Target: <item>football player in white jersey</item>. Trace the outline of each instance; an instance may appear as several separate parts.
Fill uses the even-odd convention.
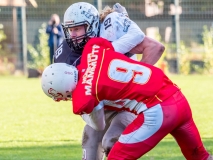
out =
[[[65,34],[66,39],[58,49],[55,54],[54,59],[54,63],[64,62],[75,66],[79,64],[82,51],[84,46],[87,42],[89,38],[100,36],[112,42],[112,44],[116,51],[126,55],[131,58],[136,59],[136,55],[132,53],[139,53],[143,54],[141,61],[151,64],[155,64],[162,54],[164,50],[164,46],[160,43],[146,36],[137,25],[137,24],[128,18],[128,15],[124,7],[117,3],[112,8],[106,6],[99,16],[98,12],[95,7],[88,3],[84,2],[79,2],[71,5],[66,11],[64,15],[64,22],[63,26]],[[118,112],[109,110],[105,110],[105,115],[107,124],[104,131],[97,131],[87,125],[85,126],[83,135],[82,139],[82,143],[83,153],[82,160],[100,160],[104,158],[104,153],[108,154],[110,150],[113,145],[118,139],[121,134],[128,124],[129,124],[135,119],[135,115],[129,112],[124,111],[122,112]],[[101,22],[99,27],[99,17]],[[67,49],[70,47],[70,50]]]
[[[116,3],[113,7],[113,9],[107,6],[101,11],[100,18],[101,22],[100,29],[100,37],[107,39],[109,41],[111,41],[114,48],[116,52],[122,53],[124,54],[128,53],[135,54],[143,54],[143,56],[141,60],[140,61],[153,65],[158,61],[165,49],[165,47],[159,42],[146,36],[145,35],[138,26],[135,22],[128,18],[128,14],[125,8],[118,3]]]

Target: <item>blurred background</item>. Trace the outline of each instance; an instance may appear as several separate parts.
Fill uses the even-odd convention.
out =
[[[48,44],[49,34],[46,33],[46,29],[53,14],[59,15],[60,21],[63,22],[63,15],[66,9],[73,3],[78,2],[77,0],[0,0],[0,88],[2,92],[0,99],[0,159],[3,160],[61,160],[78,160],[81,155],[81,139],[84,123],[80,117],[72,114],[71,102],[64,102],[56,103],[44,94],[41,88],[40,78],[31,78],[40,76],[44,68],[50,64],[49,54],[51,53]],[[213,74],[213,0],[89,0],[87,1],[97,7],[99,11],[107,5],[112,6],[117,2],[124,6],[128,12],[130,18],[137,23],[146,35],[159,41],[164,44],[166,49],[161,58],[156,65],[169,75],[174,82],[179,85],[191,105],[194,119],[199,129],[203,141],[209,153],[213,153],[213,134],[212,130],[213,122],[212,110],[213,88],[212,82]],[[146,155],[143,159],[182,160],[184,159],[175,141],[171,136],[167,136],[158,146]]]
[[[166,49],[161,59],[156,65],[161,68],[166,72],[170,73],[187,74],[213,74],[213,5],[212,0],[142,0],[86,0],[95,6],[100,10],[104,8],[107,5],[111,6],[117,2],[125,6],[131,19],[136,22],[146,35],[159,41],[165,45]],[[46,27],[51,15],[55,13],[59,15],[61,22],[63,22],[63,15],[66,9],[73,3],[79,1],[71,0],[1,0],[0,5],[0,75],[13,74],[29,74],[29,69],[34,69],[38,71],[38,74],[50,63],[48,58],[49,54],[47,41],[48,37],[46,33]]]

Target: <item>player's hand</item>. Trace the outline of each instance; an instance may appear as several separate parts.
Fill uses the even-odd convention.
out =
[[[117,12],[119,13],[123,13],[124,15],[128,17],[128,14],[125,8],[125,6],[124,8],[121,4],[117,3],[113,5],[113,9]]]

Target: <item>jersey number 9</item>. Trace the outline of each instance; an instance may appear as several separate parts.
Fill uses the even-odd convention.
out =
[[[108,71],[108,75],[110,79],[121,83],[129,83],[131,80],[134,84],[135,83],[142,85],[146,84],[149,80],[152,72],[151,71],[148,67],[138,64],[131,63],[123,60],[114,59],[116,60],[112,60],[109,66]]]

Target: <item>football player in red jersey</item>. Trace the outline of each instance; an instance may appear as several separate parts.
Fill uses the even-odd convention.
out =
[[[162,54],[164,50],[164,46],[160,43],[146,36],[141,30],[135,22],[128,18],[128,15],[125,8],[118,3],[113,6],[113,9],[107,6],[101,11],[100,15],[93,5],[85,2],[79,2],[73,4],[65,11],[63,27],[66,38],[56,51],[54,57],[54,63],[66,63],[71,65],[78,66],[80,62],[84,46],[89,38],[97,36],[102,37],[111,42],[115,50],[116,51],[129,57],[136,60],[137,56],[132,53],[139,53],[143,54],[141,61],[150,64],[155,64]],[[82,138],[82,160],[102,160],[105,153],[106,157],[110,150],[121,134],[126,127],[128,125],[135,119],[136,115],[127,111],[119,112],[105,109],[105,114],[106,126],[104,131],[96,131],[88,125],[85,125]],[[98,24],[100,20],[100,25]]]
[[[185,158],[189,160],[212,160],[212,156],[207,152],[203,145],[198,131],[192,117],[192,113],[189,105],[185,97],[178,86],[171,81],[159,68],[140,62],[134,61],[119,53],[115,52],[111,43],[102,38],[92,38],[86,45],[83,52],[80,65],[76,68],[72,67],[60,67],[64,64],[54,64],[45,69],[42,76],[42,84],[44,92],[49,96],[58,100],[63,100],[66,96],[67,92],[72,92],[73,113],[82,115],[83,119],[92,127],[99,130],[104,129],[105,125],[104,118],[104,108],[118,111],[125,110],[132,112],[138,115],[136,119],[126,128],[113,147],[108,156],[108,160],[136,160],[155,147],[167,134],[171,134],[176,140]],[[49,93],[50,88],[59,93],[63,93],[61,97],[57,97]],[[66,72],[62,72],[62,68],[70,72],[67,78],[63,76]],[[59,77],[54,79],[52,75]],[[49,84],[49,80],[54,83]],[[68,89],[63,91],[64,87]]]

